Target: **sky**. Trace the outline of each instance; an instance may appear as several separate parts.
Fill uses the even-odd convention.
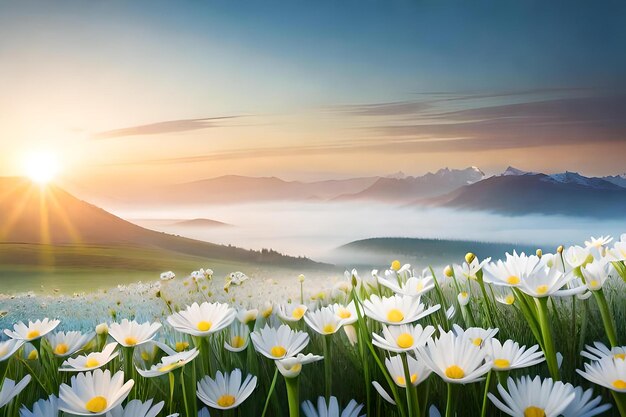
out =
[[[579,171],[592,176],[623,173],[626,150],[626,4],[618,1],[338,1],[132,1],[85,1],[27,2],[0,1],[0,175],[22,175],[34,152],[53,152],[58,160],[61,178],[91,189],[109,192],[235,174],[306,180],[390,174],[399,170],[415,176],[444,167],[478,166],[487,173],[497,173],[510,165],[539,172]]]

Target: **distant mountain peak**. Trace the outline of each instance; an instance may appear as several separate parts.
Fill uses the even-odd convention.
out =
[[[385,176],[385,178],[396,179],[403,179],[407,177],[405,173],[403,171],[399,171]]]
[[[500,175],[505,176],[512,176],[529,175],[533,175],[537,173],[533,172],[521,170],[512,166],[508,166],[506,170]]]

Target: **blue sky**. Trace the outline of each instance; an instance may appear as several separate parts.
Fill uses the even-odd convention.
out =
[[[12,159],[34,147],[61,149],[69,171],[94,180],[116,174],[120,179],[140,170],[152,179],[155,161],[160,172],[170,170],[177,181],[231,173],[309,177],[377,173],[401,169],[415,174],[447,165],[478,165],[493,172],[510,163],[537,170],[571,169],[599,173],[618,170],[623,160],[614,155],[626,151],[624,113],[614,109],[626,103],[625,7],[623,2],[535,1],[341,1],[236,1],[180,2],[146,1],[0,2],[0,115],[0,141],[14,144]],[[5,162],[5,175],[19,171],[18,164]],[[191,120],[235,116],[210,123]],[[450,140],[449,149],[439,143]],[[211,168],[200,162],[211,160]]]

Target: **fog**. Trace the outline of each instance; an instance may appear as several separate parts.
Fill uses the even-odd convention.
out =
[[[148,208],[134,207],[115,210],[115,214],[147,228],[216,243],[229,244],[252,249],[270,248],[295,256],[303,255],[320,261],[332,257],[332,251],[339,246],[355,240],[376,237],[402,237],[455,239],[555,246],[562,244],[582,243],[587,237],[608,234],[616,236],[626,231],[626,218],[606,220],[592,218],[534,215],[510,217],[486,212],[475,212],[436,208],[395,207],[390,205],[367,203],[311,203],[274,202],[248,204],[205,206],[152,207]],[[233,227],[181,227],[173,224],[177,221],[197,218],[211,219],[229,224]]]

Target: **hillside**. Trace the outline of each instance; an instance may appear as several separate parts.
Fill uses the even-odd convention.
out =
[[[227,223],[222,222],[210,219],[202,218],[195,218],[197,219],[184,220],[172,222],[170,225],[172,226],[185,227],[194,228],[192,227],[202,228],[225,227],[232,227],[232,225]]]

